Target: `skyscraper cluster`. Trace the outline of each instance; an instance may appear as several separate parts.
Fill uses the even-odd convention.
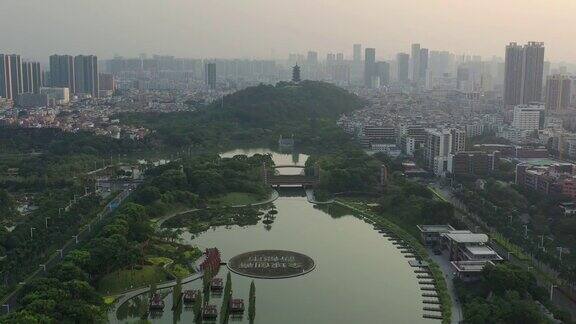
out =
[[[504,98],[505,105],[513,105],[526,104],[542,100],[542,88],[544,64],[544,44],[540,42],[530,42],[525,45],[521,46],[516,43],[511,43],[506,46],[505,63]]]
[[[55,87],[64,87],[69,89],[72,94],[78,94],[89,95],[95,98],[99,96],[99,85],[98,60],[96,56],[92,55],[78,55],[74,57],[70,55],[55,55],[49,57],[50,71],[50,84]]]
[[[22,61],[20,55],[14,54],[0,54],[0,97],[8,99],[14,100],[20,95],[26,93],[39,93],[40,88],[43,84],[42,75],[39,62],[28,62]]]

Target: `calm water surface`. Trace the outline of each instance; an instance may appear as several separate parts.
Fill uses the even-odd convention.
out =
[[[404,257],[388,240],[380,235],[368,224],[335,205],[321,210],[308,203],[305,197],[280,197],[274,204],[279,212],[271,228],[267,229],[261,224],[246,227],[216,228],[192,238],[191,233],[183,233],[184,242],[202,247],[219,247],[224,261],[243,252],[265,249],[275,249],[290,250],[306,254],[315,260],[317,269],[303,276],[287,279],[254,279],[232,274],[233,297],[244,299],[247,304],[250,282],[254,280],[256,288],[256,324],[333,323],[423,323],[432,321],[422,318],[422,298],[416,276]],[[172,296],[167,294],[165,311],[155,318],[149,318],[155,323],[193,323],[193,311],[185,308],[180,312],[171,312]],[[117,316],[111,315],[113,322],[134,322],[138,320],[138,304],[148,302],[143,299],[132,301],[120,309]],[[273,154],[276,165],[285,164],[303,165],[307,157],[300,155],[295,163],[293,156]],[[259,153],[268,153],[264,150],[244,151],[238,150],[224,155]],[[192,282],[182,287],[199,289],[202,282]],[[235,319],[230,322],[248,323],[247,314],[241,319]],[[214,298],[210,300],[220,308],[222,298]],[[224,266],[218,276],[225,277],[228,270]]]

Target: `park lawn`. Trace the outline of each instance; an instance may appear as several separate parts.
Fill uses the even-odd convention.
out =
[[[227,206],[244,205],[253,204],[258,202],[262,200],[258,195],[250,193],[236,192],[232,192],[210,200],[209,205],[212,206],[221,206],[219,207]]]
[[[170,279],[160,267],[151,265],[151,266],[146,265],[138,269],[135,268],[134,270],[126,269],[116,271],[109,274],[100,279],[97,286],[99,292],[106,295],[117,294],[129,289],[147,286],[154,282],[159,283]]]

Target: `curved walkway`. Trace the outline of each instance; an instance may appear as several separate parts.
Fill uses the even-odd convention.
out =
[[[236,205],[230,206],[225,206],[231,208],[242,208],[250,206],[260,206],[268,204],[273,202],[279,198],[279,193],[273,189],[269,199],[251,204]],[[190,209],[174,213],[164,216],[160,218],[155,221],[156,226],[159,228],[161,227],[163,223],[177,216],[201,210],[203,209],[195,208]],[[204,209],[211,209],[209,206]],[[218,207],[221,208],[223,207]]]
[[[450,263],[444,259],[435,255],[429,249],[425,249],[428,255],[433,262],[437,263],[441,271],[444,276],[444,281],[446,282],[447,290],[451,300],[451,317],[450,322],[453,324],[457,324],[463,322],[463,311],[454,286],[453,283],[453,271],[451,270]],[[341,201],[336,201],[336,203],[342,206],[346,207],[359,213],[365,217],[365,218],[372,219],[373,215],[368,214],[364,211],[349,204],[345,203]]]
[[[312,189],[306,189],[305,192],[306,192],[307,200],[309,203],[321,205],[326,204],[330,204],[334,203],[335,200],[334,199],[330,199],[326,201],[318,201],[315,199],[314,190]]]

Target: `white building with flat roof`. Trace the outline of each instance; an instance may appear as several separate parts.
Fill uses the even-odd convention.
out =
[[[545,109],[544,105],[537,103],[526,105],[519,105],[514,107],[512,126],[513,127],[520,130],[538,130],[542,128],[544,124],[544,116]]]

